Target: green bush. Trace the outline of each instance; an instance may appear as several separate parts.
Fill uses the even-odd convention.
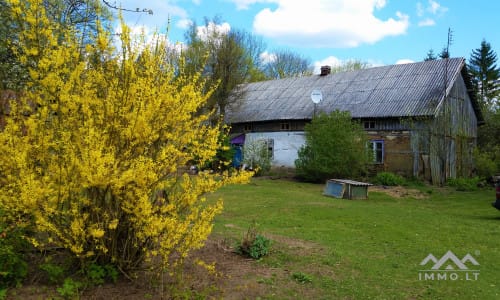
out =
[[[237,253],[256,259],[258,259],[268,254],[269,252],[271,241],[262,235],[258,234],[255,223],[254,221],[246,233],[237,249]]]
[[[500,158],[500,149],[498,146],[494,152],[481,152],[477,150],[474,152],[474,156],[477,175],[483,178],[489,178],[495,175],[499,172]]]
[[[56,289],[59,294],[65,299],[78,299],[79,297],[81,287],[82,289],[83,284],[70,278],[66,278],[62,286]]]
[[[95,285],[101,285],[108,280],[113,281],[111,282],[116,282],[118,278],[118,272],[114,266],[108,264],[103,266],[98,264],[92,263],[85,269],[85,273],[88,280],[90,284]]]
[[[360,124],[353,121],[349,112],[335,111],[329,114],[321,113],[313,118],[312,122],[305,127],[305,145],[298,150],[298,158],[295,162],[297,177],[306,181],[319,182],[323,182],[327,179],[334,178],[356,178],[365,174],[367,164],[371,160],[369,151],[367,151],[366,147],[368,139],[366,133]]]
[[[480,182],[480,178],[478,177],[474,177],[472,178],[460,178],[448,179],[447,184],[448,186],[453,187],[458,191],[474,191],[478,190],[478,183]]]
[[[393,173],[387,172],[379,172],[374,179],[374,183],[379,184],[377,185],[392,186],[404,185],[406,184],[406,180],[401,176]]]
[[[258,176],[266,173],[270,171],[272,163],[272,149],[273,145],[271,145],[272,141],[265,139],[258,139],[246,143],[244,149],[244,164],[248,165],[250,169],[256,170],[257,173],[254,175]]]
[[[0,224],[0,289],[19,284],[27,275],[28,266],[23,253],[25,253],[28,248],[28,243],[23,238],[22,232],[14,225]],[[0,215],[1,217],[1,210]]]
[[[0,300],[3,300],[7,298],[7,294],[8,290],[7,288],[0,288]]]
[[[65,268],[59,265],[52,263],[51,258],[47,259],[45,263],[39,265],[39,269],[43,271],[47,274],[49,282],[56,284],[62,282],[65,276],[66,270]]]

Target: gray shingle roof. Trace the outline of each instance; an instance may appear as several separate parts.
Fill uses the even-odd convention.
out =
[[[462,58],[453,58],[446,60],[435,60],[408,64],[392,65],[332,74],[325,76],[313,75],[313,76],[264,81],[242,85],[238,93],[239,97],[233,106],[227,109],[226,119],[228,123],[254,122],[276,120],[288,120],[311,119],[314,109],[310,96],[312,91],[318,89],[322,91],[323,101],[317,105],[317,111],[330,112],[334,110],[350,111],[353,118],[401,117],[410,116],[429,116],[434,115],[438,103],[443,99],[445,86],[445,68],[448,72],[446,77],[448,93],[452,85],[459,76],[464,68],[466,61]]]

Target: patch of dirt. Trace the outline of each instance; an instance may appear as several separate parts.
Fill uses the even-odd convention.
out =
[[[292,250],[293,254],[303,255],[307,255],[311,253],[311,251],[317,253],[324,250],[320,245],[313,242],[296,239],[293,239],[288,237],[272,234],[265,233],[267,234],[263,234],[274,242],[277,242],[288,249]]]
[[[303,240],[290,238],[285,236],[278,235],[264,232],[265,233],[261,233],[266,237],[270,239],[275,246],[278,244],[281,247],[285,248],[293,254],[302,256],[311,254],[312,252],[317,253],[322,253],[324,249],[321,245],[313,242]],[[225,227],[230,228],[234,228],[238,230],[244,231],[244,229],[234,224],[229,223],[224,225]]]
[[[392,197],[397,198],[406,198],[425,199],[429,197],[427,194],[416,189],[409,189],[405,187],[401,186],[370,186],[368,191],[382,192],[387,194]]]
[[[290,279],[292,272],[286,264],[275,268],[255,260],[238,255],[227,240],[212,236],[206,242],[204,247],[193,252],[185,262],[182,278],[172,278],[166,275],[163,280],[147,272],[141,273],[133,282],[123,277],[116,283],[89,288],[80,293],[80,299],[110,300],[117,299],[190,299],[194,298],[209,299],[253,299],[275,295],[278,299],[283,292],[292,289],[299,298],[309,298],[314,291],[303,286]],[[282,236],[263,233],[273,241],[272,251],[282,251],[293,256],[304,256],[324,252],[320,245],[310,242],[293,239]],[[42,283],[25,283],[19,288],[9,290],[7,299],[62,299],[56,289],[62,286],[46,285]],[[208,265],[215,264],[215,274],[195,262],[200,259]],[[313,270],[304,270],[308,272],[320,272],[312,265]],[[231,224],[227,224],[228,227],[238,227]]]

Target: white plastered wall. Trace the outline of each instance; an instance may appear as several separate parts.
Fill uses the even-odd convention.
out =
[[[305,139],[304,132],[300,131],[284,131],[282,132],[265,132],[247,133],[245,139],[245,145],[249,144],[257,140],[273,140],[273,158],[272,165],[276,167],[295,167],[295,161],[298,157],[298,151],[305,143]]]

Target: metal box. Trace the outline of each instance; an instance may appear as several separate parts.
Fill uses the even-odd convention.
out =
[[[373,184],[350,180],[340,179],[329,179],[326,183],[325,189],[323,194],[327,196],[332,196],[337,198],[352,199],[368,199],[368,187]]]

